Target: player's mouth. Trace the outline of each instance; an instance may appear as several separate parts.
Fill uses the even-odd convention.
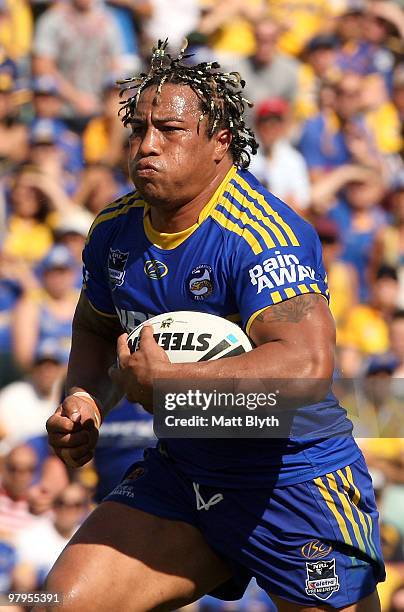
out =
[[[150,176],[154,174],[159,171],[158,170],[157,165],[156,165],[151,162],[145,160],[141,160],[135,164],[135,174],[138,176],[146,176],[144,177]]]

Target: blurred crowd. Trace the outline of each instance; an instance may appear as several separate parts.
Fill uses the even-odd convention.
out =
[[[150,417],[141,408],[123,401],[104,423],[96,456],[91,466],[70,472],[49,452],[43,425],[63,397],[63,381],[70,344],[71,321],[81,284],[81,253],[92,219],[108,203],[132,189],[126,171],[128,133],[118,118],[120,95],[115,82],[142,70],[154,41],[168,37],[172,51],[179,51],[186,36],[195,62],[217,59],[225,70],[239,71],[246,82],[246,97],[255,103],[247,118],[261,145],[250,169],[270,190],[314,224],[322,240],[337,334],[337,375],[345,402],[370,468],[381,514],[383,548],[388,567],[388,580],[379,588],[384,612],[404,612],[404,386],[404,263],[404,1],[395,0],[0,0],[0,590],[30,590],[40,587],[49,568],[86,515],[120,479],[131,463],[141,457],[143,447],[154,443]],[[192,610],[272,611],[268,598],[253,586],[241,604],[222,604],[207,596]]]

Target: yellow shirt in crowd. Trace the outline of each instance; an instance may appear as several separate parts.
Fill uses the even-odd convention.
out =
[[[14,60],[18,60],[26,56],[30,53],[31,49],[33,30],[33,22],[31,10],[27,0],[6,0],[7,11],[0,19],[0,45],[3,46],[8,56]]]
[[[389,348],[389,339],[388,326],[380,313],[369,305],[364,304],[360,304],[353,308],[345,323],[340,335],[339,342],[340,346],[347,346],[355,348],[366,355],[386,353]]]

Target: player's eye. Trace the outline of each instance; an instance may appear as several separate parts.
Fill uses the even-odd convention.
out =
[[[182,129],[176,126],[163,126],[159,129],[164,132],[174,132],[179,131]]]

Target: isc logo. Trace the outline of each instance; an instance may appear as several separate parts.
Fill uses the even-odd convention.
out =
[[[205,351],[209,349],[209,342],[213,335],[209,333],[196,334],[192,332],[185,333],[179,332],[165,332],[163,333],[157,333],[153,334],[155,340],[164,350],[193,351]],[[132,353],[136,351],[138,347],[140,336],[137,336],[136,338],[128,340],[128,345],[131,352]]]

